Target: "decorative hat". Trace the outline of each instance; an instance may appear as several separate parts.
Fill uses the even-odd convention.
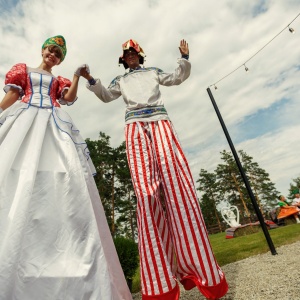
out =
[[[124,53],[125,51],[130,49],[131,48],[133,49],[138,53],[139,57],[139,64],[143,64],[144,62],[144,57],[146,57],[146,56],[142,48],[138,43],[138,42],[132,39],[129,40],[122,44],[122,48],[123,52],[122,56],[119,57],[119,64],[123,64],[125,69],[129,68],[128,67],[128,66],[123,59]]]
[[[298,194],[300,193],[298,188],[297,188],[293,190],[292,189],[292,194],[295,194],[293,195]]]
[[[56,46],[60,48],[62,52],[62,56],[61,61],[63,61],[65,57],[67,52],[66,43],[66,42],[63,36],[59,35],[53,37],[51,37],[46,40],[42,46],[42,50],[43,49],[48,46],[52,45]]]

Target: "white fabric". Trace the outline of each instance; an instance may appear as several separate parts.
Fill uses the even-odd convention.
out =
[[[33,91],[32,97],[30,100],[31,105],[34,105],[42,107],[52,107],[52,101],[49,94],[49,90],[51,86],[52,82],[54,76],[50,73],[46,71],[36,68],[27,67],[27,72],[30,78],[32,85],[32,93]],[[63,93],[70,88],[66,87],[62,89],[60,97],[58,101],[61,105],[65,105],[69,106],[74,104],[78,98],[77,95],[73,101],[67,101],[63,99]],[[4,89],[7,93],[7,86],[5,86]],[[22,93],[23,95],[23,90]]]
[[[159,69],[155,68],[143,68],[129,72],[124,75],[116,77],[109,86],[108,89],[104,87],[99,79],[96,79],[96,84],[92,85],[86,84],[86,87],[94,93],[101,100],[106,103],[117,99],[122,95],[126,105],[126,113],[133,110],[145,107],[154,107],[163,105],[163,98],[159,89],[159,85],[169,86],[178,85],[187,79],[190,75],[191,65],[188,60],[182,58],[177,60],[179,65],[173,73],[166,73]],[[142,118],[145,122],[150,121],[165,120],[169,119],[167,115],[158,115],[150,118]],[[128,124],[139,120],[131,119],[125,123]]]
[[[32,83],[32,96],[30,100],[31,105],[34,105],[42,107],[52,107],[52,100],[48,92],[53,78],[54,77],[49,74],[42,74],[39,72],[30,71],[29,75]]]
[[[62,94],[60,99],[58,99],[59,104],[61,105],[65,105],[70,106],[72,105],[77,101],[78,97],[74,97],[76,98],[72,101],[67,101],[63,99],[63,94],[65,91],[66,90],[70,89],[67,87],[63,89],[61,94]]]
[[[60,108],[41,108],[18,102],[2,113],[0,119],[0,300],[127,300],[132,298],[123,274],[111,236],[98,192],[92,175],[94,168],[89,158],[85,143],[69,116]]]
[[[300,203],[300,198],[294,198],[292,202],[292,205],[299,205]]]
[[[6,94],[9,90],[14,89],[18,89],[19,91],[19,96],[18,100],[21,100],[24,94],[24,92],[22,88],[22,87],[19,86],[14,84],[9,84],[5,85],[3,89]]]
[[[88,65],[87,64],[83,64],[81,65],[75,70],[74,74],[78,76],[78,77],[82,76],[80,74],[81,69],[86,68],[88,73],[90,73],[90,70]]]

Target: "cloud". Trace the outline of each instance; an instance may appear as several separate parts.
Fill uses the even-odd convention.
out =
[[[190,164],[196,182],[201,167],[212,171],[219,160],[219,152],[229,147],[206,90],[211,85],[242,64],[268,42],[296,16],[299,6],[297,1],[240,1],[236,0],[218,1],[191,0],[187,2],[176,0],[157,1],[113,0],[57,1],[22,0],[22,1],[0,2],[0,78],[3,83],[5,74],[14,63],[23,62],[33,67],[39,66],[41,46],[45,39],[56,34],[63,34],[67,41],[68,52],[65,61],[54,70],[54,74],[70,78],[78,65],[88,63],[94,76],[99,77],[106,87],[116,75],[124,73],[123,67],[118,65],[118,58],[121,54],[121,44],[130,38],[136,39],[146,52],[146,66],[155,66],[171,73],[176,67],[176,60],[179,56],[178,46],[181,39],[185,38],[189,42],[192,73],[189,79],[180,86],[161,89],[168,112],[174,124]],[[243,66],[218,83],[218,91],[212,90],[220,111],[236,147],[244,150],[268,172],[280,191],[286,194],[292,178],[299,176],[296,149],[300,147],[300,142],[296,131],[299,125],[299,66],[300,54],[298,50],[300,26],[300,17],[292,24],[296,32],[292,35],[287,29],[246,64],[250,71],[246,73]],[[64,108],[71,116],[85,138],[97,139],[101,130],[109,135],[113,146],[117,146],[125,139],[123,134],[125,105],[122,98],[105,105],[85,88],[85,81],[81,79],[78,93],[79,99],[72,107]]]

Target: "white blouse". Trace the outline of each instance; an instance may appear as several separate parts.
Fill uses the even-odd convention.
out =
[[[152,67],[148,68],[140,68],[136,70],[131,70],[123,75],[116,77],[111,83],[108,88],[104,87],[99,79],[96,79],[96,83],[94,85],[86,84],[87,88],[93,92],[101,100],[106,103],[115,100],[121,96],[122,96],[126,105],[126,124],[138,121],[151,121],[168,119],[168,115],[164,107],[163,98],[159,89],[159,85],[170,86],[175,85],[179,85],[189,77],[191,68],[190,62],[186,58],[181,58],[177,60],[179,65],[173,73],[165,73],[160,69]]]

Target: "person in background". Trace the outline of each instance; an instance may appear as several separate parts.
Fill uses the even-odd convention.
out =
[[[75,71],[72,82],[64,77],[53,75],[53,68],[65,60],[67,51],[66,42],[63,36],[58,35],[47,39],[43,44],[41,49],[42,61],[37,67],[30,67],[23,63],[15,64],[6,75],[4,90],[6,94],[0,104],[0,250],[0,300],[16,300],[91,299],[130,300],[132,298],[120,265],[93,176],[95,169],[91,161],[86,144],[69,115],[62,109],[60,105],[71,105],[76,101],[79,78],[89,70],[87,65],[79,66]]]
[[[209,299],[218,299],[227,293],[228,288],[225,276],[215,260],[203,219],[193,180],[189,166],[172,123],[169,118],[159,86],[170,86],[182,84],[189,76],[191,68],[188,43],[184,40],[180,40],[179,49],[181,56],[178,60],[178,66],[173,73],[167,73],[156,67],[143,67],[145,54],[141,46],[135,40],[131,39],[122,44],[123,53],[119,60],[127,71],[113,80],[108,88],[104,87],[101,81],[86,72],[85,76],[88,80],[87,88],[106,104],[122,96],[126,104],[125,121],[125,133],[127,157],[137,200],[138,238],[139,243],[140,267],[143,300],[178,300],[180,294],[178,281],[188,290],[197,287],[204,296]]]
[[[280,206],[280,210],[277,217],[278,220],[291,216],[293,216],[298,224],[300,223],[300,221],[298,215],[300,211],[300,209],[290,205],[289,204],[286,199],[283,195],[281,195],[277,198],[279,199],[278,205]]]
[[[294,198],[291,205],[300,208],[300,193],[298,188],[296,189],[295,189],[291,192],[294,194]]]

